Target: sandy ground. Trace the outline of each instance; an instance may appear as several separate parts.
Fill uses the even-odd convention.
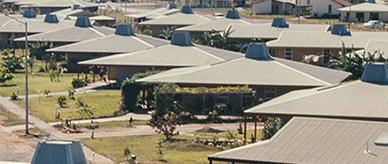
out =
[[[32,139],[26,139],[14,134],[7,131],[2,127],[0,125],[0,161],[24,162],[28,162],[31,161],[34,151],[34,147],[36,143],[37,142]]]

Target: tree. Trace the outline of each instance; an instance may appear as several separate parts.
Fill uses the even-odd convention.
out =
[[[264,124],[264,139],[269,139],[283,126],[283,122],[280,118],[276,117],[268,117]]]
[[[23,57],[21,56],[15,55],[15,53],[12,53],[8,51],[10,50],[5,50],[3,51],[2,52],[2,57],[1,66],[6,67],[8,72],[10,73],[14,73],[17,70],[23,69]]]
[[[58,96],[57,102],[60,107],[63,108],[67,107],[67,100],[65,96],[60,96],[59,98]]]
[[[31,47],[30,51],[31,55],[30,57],[34,57],[39,60],[45,60],[45,70],[48,71],[48,62],[52,60],[53,57],[52,54],[46,52],[46,50],[54,47],[53,44],[46,42],[38,42],[36,43],[31,45]]]
[[[166,28],[161,31],[160,37],[164,39],[169,40],[171,39],[172,35],[175,31],[175,29],[178,27],[174,26],[170,26]]]
[[[149,121],[149,125],[153,128],[155,128],[157,133],[162,133],[167,141],[170,141],[174,135],[176,135],[175,131],[178,125],[180,125],[179,116],[173,112],[169,112],[165,114],[160,116],[159,116],[155,114],[152,115],[152,119]]]
[[[232,26],[229,26],[224,32],[220,32],[215,30],[213,30],[209,32],[205,32],[202,38],[202,39],[197,40],[198,43],[201,44],[213,47],[224,49],[235,51],[241,51],[244,44],[235,40],[234,40],[229,37],[232,32],[234,32],[234,30],[232,30]]]
[[[5,83],[5,82],[13,79],[14,77],[15,76],[11,73],[10,72],[7,67],[1,66],[0,67],[0,83]]]
[[[376,58],[377,52],[372,53],[368,52],[364,52],[366,53],[359,54],[355,52],[347,53],[345,51],[341,51],[338,58],[332,58],[329,62],[329,67],[340,70],[352,73],[351,79],[358,79],[361,77],[364,70],[366,64],[372,63],[377,61],[381,62],[385,62],[386,61],[382,56],[382,54],[378,54],[379,56],[380,57]]]
[[[92,111],[92,107],[91,107],[84,101],[83,100],[83,99],[78,98],[77,101],[78,113],[84,117],[82,118],[91,118],[94,114],[93,109]]]

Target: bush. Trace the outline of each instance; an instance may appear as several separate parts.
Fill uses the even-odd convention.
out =
[[[19,100],[19,98],[16,92],[13,92],[11,96],[10,95],[10,100],[17,101],[15,100]]]
[[[280,118],[276,117],[269,117],[265,122],[264,128],[263,132],[264,130],[264,139],[269,139],[274,135],[275,135],[278,130],[282,127],[283,123],[283,122]]]
[[[65,108],[67,105],[67,100],[65,96],[61,96],[59,97],[58,97],[57,101],[58,105],[62,108]]]
[[[82,87],[87,86],[87,82],[85,80],[81,79],[73,78],[71,83],[73,88],[78,88]]]

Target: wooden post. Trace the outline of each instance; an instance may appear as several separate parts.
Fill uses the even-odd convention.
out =
[[[255,138],[254,142],[258,141],[257,140],[257,116],[254,116],[254,140]]]
[[[247,118],[248,117],[244,116],[244,144],[248,143],[247,142]]]

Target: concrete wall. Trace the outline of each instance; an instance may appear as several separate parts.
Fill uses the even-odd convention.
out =
[[[253,11],[257,14],[271,14],[272,12],[272,1],[270,0],[266,0],[266,1],[254,4],[253,7]]]
[[[338,9],[344,7],[339,4],[335,2],[332,0],[299,0],[298,5],[304,5],[311,6],[312,8],[311,14],[315,14],[318,16],[322,16],[325,14],[333,15],[337,15],[339,14]],[[328,9],[330,4],[332,7],[332,13],[328,13]],[[308,4],[308,1],[310,1],[310,4]]]
[[[357,22],[355,23],[362,22],[366,22],[370,20],[371,20],[369,12],[363,12],[364,16],[362,19],[357,18],[357,13],[362,13],[360,12],[350,12],[350,15],[349,12],[340,12],[340,17],[341,21],[349,21],[348,18],[348,16],[351,22]],[[388,22],[388,13],[378,13],[379,15],[379,21]]]
[[[323,55],[323,53],[326,48],[291,48],[292,50],[293,56],[292,60],[297,61],[303,61],[305,55]],[[276,52],[273,54],[274,53],[270,54],[275,57],[284,58],[285,58],[285,47],[278,48],[270,47],[271,52]],[[336,56],[338,56],[338,53],[342,50],[338,48],[329,48],[330,50],[330,54]]]

